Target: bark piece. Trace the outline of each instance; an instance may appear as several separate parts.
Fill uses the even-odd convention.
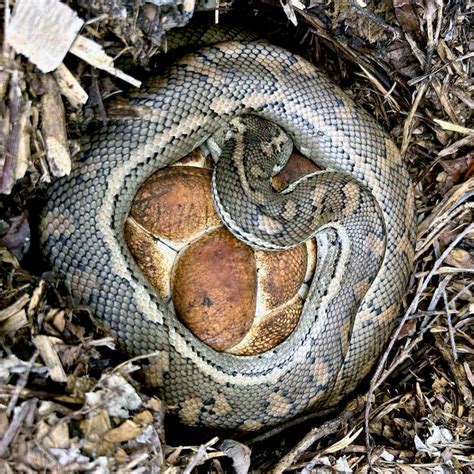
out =
[[[12,18],[6,29],[8,43],[19,53],[23,54],[43,72],[50,72],[58,67],[69,50],[84,22],[77,15],[75,11],[57,0],[37,0],[33,2],[28,0],[18,0],[14,8]]]
[[[71,159],[68,146],[66,131],[64,106],[59,91],[56,81],[51,75],[46,75],[42,77],[42,82],[46,92],[41,99],[42,123],[42,129],[43,135],[46,145],[47,158],[50,169],[53,176],[58,177],[64,176],[69,174],[71,170]]]
[[[141,87],[141,81],[137,80],[114,67],[112,58],[106,54],[101,45],[79,34],[71,47],[70,52],[97,68],[104,70],[117,77],[131,84],[136,87]]]
[[[64,370],[58,355],[54,347],[55,343],[61,343],[62,341],[56,338],[42,335],[33,337],[33,341],[46,365],[50,370],[49,374],[52,380],[56,382],[67,382],[67,376]]]
[[[21,83],[22,79],[20,73],[14,69],[9,78],[2,76],[2,89],[8,85],[9,90],[8,107],[5,109],[2,124],[0,127],[0,148],[0,192],[9,195],[16,181],[24,176],[26,172],[29,160],[30,146],[29,121],[31,113],[31,103],[22,97]]]
[[[77,109],[82,105],[86,103],[88,99],[88,95],[70,71],[64,64],[60,64],[57,69],[53,73],[58,84],[61,94],[66,97],[72,106]]]

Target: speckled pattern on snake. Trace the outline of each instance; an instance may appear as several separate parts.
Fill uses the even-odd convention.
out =
[[[410,179],[394,144],[378,124],[313,65],[283,49],[266,44],[229,42],[205,48],[183,58],[129,96],[137,116],[112,120],[91,137],[71,175],[52,184],[41,226],[44,249],[54,269],[61,274],[76,300],[89,306],[114,332],[122,349],[132,356],[154,352],[144,370],[148,383],[155,387],[184,423],[251,431],[274,425],[308,410],[315,411],[333,406],[356,387],[372,368],[387,341],[398,313],[412,267],[414,240],[414,202]],[[322,186],[314,195],[311,206],[318,209],[318,266],[299,324],[291,336],[276,348],[256,356],[238,356],[216,352],[199,341],[177,319],[168,302],[161,302],[142,276],[123,239],[123,225],[137,188],[151,173],[177,161],[234,118],[247,114],[257,116],[283,127],[299,151],[327,171],[315,178]],[[291,227],[296,208],[287,210],[270,233],[282,235]],[[366,213],[371,224],[360,221]],[[326,222],[329,217],[336,217],[335,223]]]

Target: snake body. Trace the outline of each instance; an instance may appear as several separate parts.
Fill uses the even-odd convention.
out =
[[[145,377],[186,424],[254,431],[283,421],[309,409],[316,410],[334,405],[354,389],[376,361],[394,325],[412,267],[414,240],[414,202],[409,177],[394,144],[376,122],[309,62],[281,48],[265,44],[229,42],[209,47],[184,57],[130,96],[134,117],[112,120],[90,138],[72,174],[52,184],[41,224],[43,247],[54,269],[63,276],[73,295],[82,303],[89,305],[116,335],[122,349],[133,356],[152,353],[144,370]],[[296,148],[327,171],[310,178],[320,184],[311,202],[318,230],[298,228],[298,233],[316,235],[318,243],[318,265],[300,322],[291,336],[274,349],[255,356],[238,356],[214,351],[194,337],[176,318],[171,302],[160,300],[141,274],[123,239],[123,227],[132,199],[141,183],[153,172],[178,160],[242,115],[256,116],[280,126],[289,136]],[[269,248],[276,237],[278,248],[295,244],[285,230],[292,226],[292,215],[305,213],[296,203],[296,196],[268,211],[274,215],[232,230],[249,242]],[[215,200],[222,215],[235,204],[225,193],[216,193]],[[234,182],[229,163],[215,180],[228,187]],[[236,227],[233,216],[227,225]]]

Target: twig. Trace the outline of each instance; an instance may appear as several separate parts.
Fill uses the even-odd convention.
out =
[[[447,275],[440,283],[436,289],[434,290],[433,295],[427,309],[429,312],[434,311],[438,303],[442,296],[442,295],[451,279],[452,279],[452,275]],[[424,328],[425,324],[425,322],[423,322],[420,328]]]
[[[15,439],[25,419],[29,412],[32,405],[36,401],[31,400],[24,403],[20,410],[15,413],[13,419],[3,437],[0,441],[0,459],[4,456],[9,446]]]
[[[387,369],[381,374],[374,387],[374,391],[384,382],[385,382],[388,377],[394,373],[395,369],[399,367],[402,363],[410,357],[414,348],[423,340],[425,334],[436,322],[439,318],[439,315],[437,315],[421,330],[420,330],[416,338],[412,340],[408,346],[402,350],[402,351]]]
[[[118,469],[118,474],[123,474],[132,472],[132,469],[148,459],[149,455],[147,452],[143,452],[136,456],[128,463],[122,468]]]
[[[473,146],[474,140],[473,136],[474,135],[470,134],[456,141],[439,152],[438,157],[443,158],[452,154],[456,153],[461,147],[468,146]]]
[[[454,332],[452,324],[452,318],[451,314],[452,312],[448,302],[446,291],[443,291],[443,299],[445,308],[447,324],[450,343],[453,357],[454,361],[458,361],[458,356],[454,336]]]
[[[466,407],[472,407],[473,399],[472,393],[468,384],[465,380],[465,377],[459,364],[457,364],[452,352],[449,349],[440,333],[434,333],[434,339],[435,345],[449,369],[454,379],[456,386],[464,401]]]
[[[420,289],[418,290],[412,303],[409,308],[408,312],[410,313],[418,306],[418,302],[421,295],[425,290],[429,282],[432,277],[436,272],[443,262],[446,257],[461,240],[470,232],[474,229],[474,224],[471,223],[463,232],[458,235],[444,251],[442,255],[438,258],[426,278],[423,282]]]
[[[135,356],[126,360],[114,367],[110,373],[110,375],[121,372],[122,369],[128,365],[140,360],[156,357],[158,357],[162,356],[162,351],[157,351],[153,352],[148,353]]]
[[[394,108],[396,112],[400,112],[401,108],[397,101],[392,97],[391,92],[396,88],[396,82],[394,82],[389,92],[378,79],[365,67],[360,63],[359,66],[368,78],[383,95],[384,100],[389,101]]]
[[[393,40],[398,40],[401,36],[401,31],[397,28],[387,23],[381,18],[366,8],[362,7],[356,0],[350,0],[353,7],[375,23],[390,31],[393,35]]]
[[[457,62],[474,57],[474,51],[449,61],[429,73],[423,75],[410,80],[406,83],[410,86],[416,85],[418,83],[430,78],[442,70]]]
[[[18,389],[17,386],[9,385],[0,385],[0,399],[8,399],[18,390],[19,398],[24,399],[29,399],[33,397],[41,400],[48,401],[54,401],[58,403],[74,404],[81,405],[84,403],[84,399],[79,397],[75,397],[67,395],[57,395],[53,393],[46,391],[35,390],[31,389],[25,388],[19,390]]]
[[[106,54],[101,45],[79,34],[74,41],[69,51],[73,54],[87,62],[93,67],[104,70],[124,81],[129,83],[135,87],[140,87],[142,82],[132,77],[120,70],[114,67],[112,58]]]
[[[310,430],[301,441],[274,466],[271,471],[272,474],[278,474],[282,473],[288,468],[313,444],[320,439],[336,432],[340,429],[343,424],[353,418],[363,407],[366,402],[366,396],[360,396],[348,403],[344,410],[340,415],[333,419],[328,421],[320,426]]]
[[[348,57],[354,64],[363,64],[366,68],[370,67],[370,63],[362,56],[357,54],[347,45],[341,39],[328,34],[323,23],[313,14],[308,11],[297,10],[299,15],[312,26],[312,32],[327,41],[335,47],[337,51]]]
[[[108,118],[106,110],[103,102],[102,97],[97,78],[97,73],[95,69],[92,76],[92,88],[94,92],[95,98],[97,102],[98,107],[101,118],[103,124],[106,125],[108,121]]]
[[[425,63],[426,70],[425,74],[427,78],[419,88],[413,104],[404,124],[403,133],[403,138],[401,148],[401,154],[404,155],[408,148],[411,139],[413,119],[415,115],[422,98],[423,98],[431,81],[432,76],[431,73],[433,53],[440,34],[442,19],[443,4],[438,2],[437,21],[435,34],[433,37],[432,26],[432,18],[430,14],[427,19],[428,41],[428,45]],[[415,53],[414,42],[406,35],[407,40],[412,47]],[[420,58],[415,54],[418,58],[420,61]]]
[[[207,449],[213,445],[218,441],[219,437],[215,437],[208,442],[200,446],[197,452],[192,456],[182,474],[191,474],[193,469],[204,462],[207,454]]]
[[[322,410],[312,413],[307,414],[296,418],[280,425],[250,439],[246,440],[246,445],[252,445],[264,441],[277,435],[290,428],[293,428],[309,421],[318,419],[329,416],[337,410],[333,407],[332,409]]]
[[[3,22],[4,26],[3,30],[5,33],[8,24],[9,24],[11,19],[10,10],[10,4],[9,0],[5,0],[4,5],[4,20]],[[3,56],[6,58],[8,54],[9,50],[9,46],[7,40],[6,35],[3,35]]]
[[[16,166],[20,145],[21,112],[20,107],[20,102],[21,94],[19,84],[19,75],[18,71],[14,70],[11,75],[10,79],[9,108],[10,114],[9,119],[10,123],[9,132],[5,144],[5,153],[3,167],[0,178],[0,193],[9,194],[14,184]]]
[[[28,381],[28,377],[35,362],[38,356],[39,352],[35,351],[33,355],[30,359],[27,365],[18,380],[15,386],[15,389],[10,399],[7,409],[7,416],[10,416],[17,403],[17,402],[21,395],[22,390],[24,389]]]
[[[428,80],[422,84],[417,91],[416,96],[409,113],[404,123],[403,132],[402,144],[400,148],[400,152],[403,156],[408,148],[411,139],[412,127],[413,119],[418,109],[418,107],[428,88],[429,80]]]
[[[474,208],[474,204],[470,201],[474,194],[474,176],[463,183],[451,189],[444,198],[435,208],[428,218],[422,221],[418,227],[417,239],[419,243],[423,237],[422,245],[419,244],[415,256],[415,260],[419,258],[433,242],[437,236],[447,224],[456,220],[460,220],[463,214],[471,212]]]
[[[461,289],[460,290],[455,296],[451,298],[448,303],[451,305],[455,305],[454,304],[458,299],[458,298],[469,290],[474,284],[474,282],[470,282],[469,284]]]

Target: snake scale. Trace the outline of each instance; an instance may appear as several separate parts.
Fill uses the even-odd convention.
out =
[[[152,353],[144,369],[146,379],[187,424],[251,431],[274,425],[309,409],[316,410],[334,406],[367,375],[383,348],[394,325],[412,267],[414,243],[414,199],[409,177],[394,144],[378,124],[311,63],[281,48],[256,42],[227,42],[202,49],[175,62],[164,73],[130,95],[134,116],[113,119],[90,137],[71,175],[56,181],[50,188],[41,226],[43,248],[54,269],[62,275],[73,296],[91,308],[114,332],[122,349],[132,356]],[[318,266],[300,321],[294,332],[276,348],[255,356],[239,356],[215,352],[197,339],[177,320],[170,302],[161,302],[143,277],[124,242],[123,225],[137,188],[151,173],[183,157],[224,127],[239,128],[237,118],[247,115],[270,121],[285,130],[298,150],[325,170],[310,179],[320,184],[308,204],[318,218],[311,218],[293,196],[266,218],[253,217],[257,230],[244,225],[237,227],[231,216],[229,228],[255,244],[250,234],[257,232],[257,244],[272,247],[270,237],[277,238],[277,247],[295,244],[284,236],[298,213],[306,223],[298,230],[316,236],[318,245]],[[222,215],[235,205],[235,199],[217,192],[215,198]],[[217,180],[230,187],[234,181],[231,162]],[[320,229],[307,229],[309,221],[315,221]],[[236,145],[237,137],[225,142]],[[365,215],[370,224],[361,222]]]

